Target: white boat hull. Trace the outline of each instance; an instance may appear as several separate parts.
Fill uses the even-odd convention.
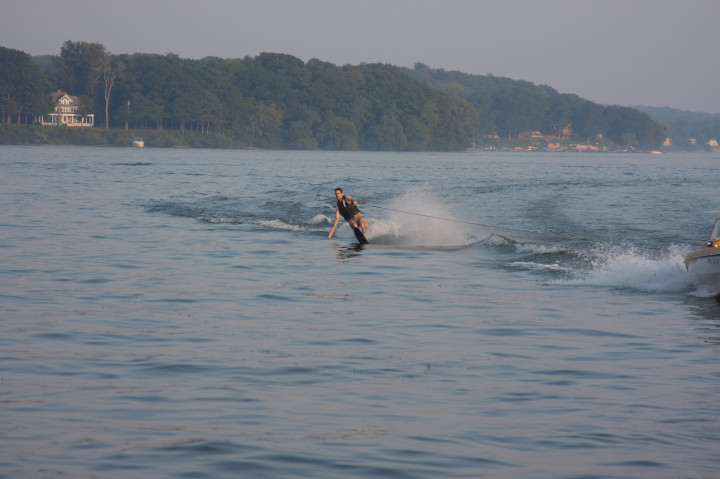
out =
[[[695,286],[701,288],[714,295],[720,294],[720,248],[716,247],[712,248],[703,248],[688,255],[685,260],[686,267]]]

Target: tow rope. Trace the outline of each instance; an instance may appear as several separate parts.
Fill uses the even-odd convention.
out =
[[[368,206],[376,208],[401,213],[425,217],[445,221],[460,223],[487,228],[493,229],[510,231],[528,234],[559,238],[563,239],[581,241],[591,241],[590,239],[549,233],[498,226],[489,225],[473,222],[440,217],[430,215],[384,207],[366,204],[363,206]]]

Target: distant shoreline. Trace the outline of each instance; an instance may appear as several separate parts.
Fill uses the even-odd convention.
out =
[[[135,148],[131,145],[135,137],[142,137],[145,142],[144,148],[167,148],[184,149],[193,148],[254,150],[287,150],[280,148],[262,148],[249,145],[242,141],[219,134],[198,134],[194,132],[181,132],[174,130],[144,130],[104,129],[96,127],[81,128],[56,127],[33,125],[0,124],[0,145],[15,146],[74,146],[119,147]],[[668,149],[649,151],[620,150],[604,148],[600,145],[590,145],[567,141],[559,142],[555,139],[536,138],[527,140],[519,139],[492,140],[457,152],[522,152],[526,153],[541,152],[564,153],[692,153],[713,153],[712,150],[699,148],[695,150]],[[377,150],[381,151],[416,152],[431,152],[436,150]],[[369,150],[353,149],[339,151],[375,151]],[[335,151],[333,150],[313,149],[313,151]],[[554,144],[553,148],[547,148],[548,143]],[[310,151],[306,149],[296,151]]]

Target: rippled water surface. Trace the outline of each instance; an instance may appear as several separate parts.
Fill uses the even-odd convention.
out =
[[[703,243],[717,211],[718,155],[292,152],[0,146],[0,478],[527,478],[719,478],[720,468],[720,305],[693,286],[684,270],[683,255]],[[336,185],[357,199],[370,222],[370,245],[359,247],[346,224],[329,240]]]

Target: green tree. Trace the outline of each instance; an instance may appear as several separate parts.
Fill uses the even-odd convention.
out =
[[[358,147],[357,136],[357,129],[355,124],[348,120],[338,117],[334,117],[323,122],[318,128],[318,133],[317,133],[319,144],[323,149],[336,150],[343,150],[354,149]]]
[[[389,151],[400,150],[406,150],[408,141],[403,126],[398,117],[398,112],[390,110],[384,112],[373,129],[373,137],[370,141],[372,142],[373,149]]]
[[[268,148],[277,148],[281,146],[281,135],[283,120],[282,113],[274,106],[259,105],[252,119],[252,128],[251,145]]]
[[[650,150],[659,148],[666,135],[666,128],[656,123],[646,114],[632,108],[619,106],[611,106],[606,108],[605,115],[608,126],[607,137],[616,143],[632,149]]]
[[[605,109],[603,106],[593,102],[585,101],[575,96],[569,96],[570,101],[573,102],[572,125],[574,137],[584,141],[588,141],[598,135],[607,136],[607,119],[605,115]]]
[[[570,101],[566,95],[554,95],[549,98],[547,112],[545,116],[545,124],[541,131],[543,131],[554,136],[560,136],[561,131],[566,127],[572,123],[572,109]]]
[[[51,110],[50,97],[50,88],[46,76],[42,70],[33,63],[31,57],[22,51],[0,47],[0,122],[10,123],[14,120],[18,123],[24,122],[29,123],[33,122],[35,116],[44,114]]]
[[[60,83],[60,88],[73,95],[81,97],[88,97],[96,100],[97,87],[102,76],[102,69],[108,60],[109,54],[103,45],[98,43],[78,42],[68,40],[62,45],[60,54],[61,66],[58,76]]]

